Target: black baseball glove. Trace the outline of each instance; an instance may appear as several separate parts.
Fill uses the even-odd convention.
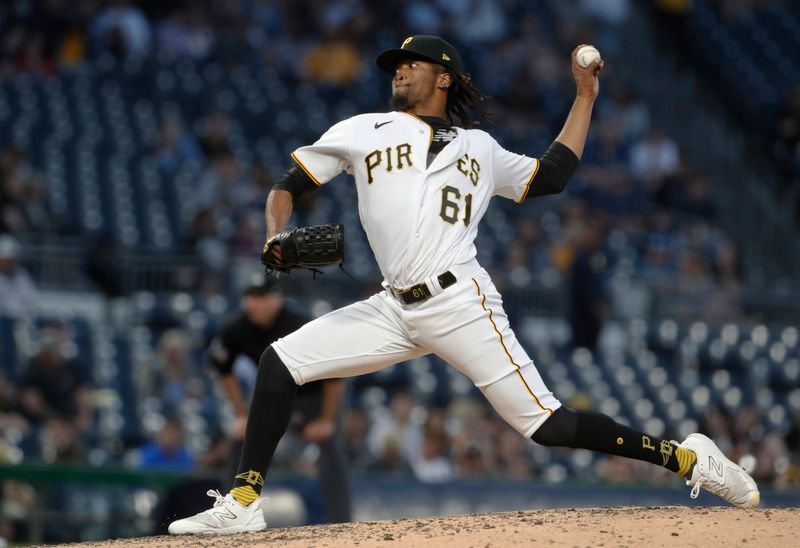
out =
[[[341,223],[298,228],[288,228],[270,238],[264,246],[261,259],[268,273],[275,271],[288,272],[298,269],[308,269],[315,270],[322,267],[341,264],[344,259],[344,227]],[[276,258],[274,251],[278,245],[280,258]]]

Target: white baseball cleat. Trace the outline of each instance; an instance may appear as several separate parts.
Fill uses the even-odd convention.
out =
[[[194,516],[178,520],[171,523],[168,528],[168,532],[172,535],[191,534],[199,534],[222,535],[247,532],[264,531],[267,526],[261,507],[262,499],[258,499],[248,506],[242,506],[229,494],[223,496],[218,490],[209,490],[207,494],[216,499],[212,508]]]
[[[690,497],[696,499],[701,488],[719,496],[735,506],[742,508],[753,508],[759,506],[760,496],[756,483],[746,471],[726,457],[710,438],[701,434],[695,433],[689,435],[684,442],[678,445],[695,452],[697,460],[690,478],[685,483],[692,487]]]

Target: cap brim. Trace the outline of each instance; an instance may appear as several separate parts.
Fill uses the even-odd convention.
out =
[[[421,54],[399,48],[395,48],[386,50],[379,54],[376,59],[377,65],[384,71],[391,74],[394,74],[399,61],[404,58],[415,58],[438,64],[442,64],[436,60]]]

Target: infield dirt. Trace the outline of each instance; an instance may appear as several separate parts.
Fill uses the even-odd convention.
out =
[[[502,513],[381,521],[274,529],[261,533],[243,534],[220,537],[152,537],[74,544],[68,546],[87,548],[115,548],[139,546],[147,547],[198,548],[225,546],[308,548],[368,547],[483,548],[513,546],[620,547],[661,546],[700,547],[733,546],[778,547],[800,546],[800,508],[741,510],[733,508],[673,507],[629,507],[532,510]]]

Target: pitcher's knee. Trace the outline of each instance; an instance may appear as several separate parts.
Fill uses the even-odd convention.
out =
[[[541,445],[551,447],[574,447],[576,443],[577,429],[578,421],[576,412],[572,410],[562,406],[553,413],[536,431],[531,437],[533,441]]]
[[[259,391],[296,393],[298,387],[291,374],[286,366],[275,351],[270,345],[263,353],[259,361],[255,390]]]

